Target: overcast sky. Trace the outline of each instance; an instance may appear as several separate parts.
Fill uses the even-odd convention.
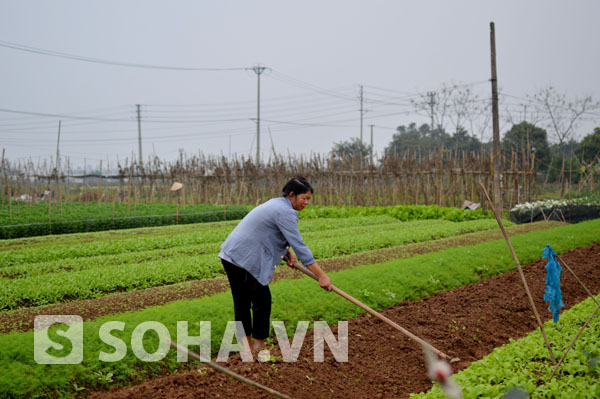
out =
[[[187,153],[255,155],[257,74],[249,68],[260,63],[268,68],[261,76],[261,155],[267,158],[273,146],[278,153],[328,153],[334,143],[360,135],[360,85],[364,86],[364,139],[369,141],[370,125],[374,125],[374,149],[380,153],[389,142],[397,125],[430,121],[426,114],[415,112],[410,103],[416,94],[439,89],[443,83],[463,83],[486,100],[490,95],[490,21],[495,21],[499,87],[506,96],[500,109],[518,112],[523,97],[550,85],[572,97],[590,94],[600,100],[598,25],[600,2],[596,1],[367,1],[136,1],[0,1],[0,144],[9,159],[48,159],[56,154],[58,122],[62,120],[60,157],[69,157],[72,165],[98,164],[100,159],[111,162],[138,154],[136,104],[141,104],[144,159],[153,154],[172,161],[183,148]],[[224,70],[171,70],[113,65],[109,62],[183,68],[215,68]],[[591,131],[596,121],[584,120],[577,132],[579,139]],[[92,62],[39,54],[46,51],[97,60]],[[511,126],[503,121],[503,132]]]

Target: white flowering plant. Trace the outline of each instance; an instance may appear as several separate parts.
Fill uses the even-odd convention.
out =
[[[600,206],[600,195],[590,195],[571,199],[553,200],[555,199],[544,200],[540,200],[533,202],[527,202],[515,205],[511,210],[511,212],[515,211],[528,210],[533,210],[541,208],[551,208],[549,209],[571,205]]]

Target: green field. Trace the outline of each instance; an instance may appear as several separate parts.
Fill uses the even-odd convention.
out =
[[[100,325],[107,321],[120,321],[126,324],[124,331],[115,333],[127,343],[134,327],[145,320],[161,321],[169,330],[172,337],[176,336],[176,322],[206,320],[212,321],[212,348],[218,348],[232,305],[229,292],[193,300],[180,301],[135,312],[107,316],[83,324],[85,350],[83,363],[78,365],[50,366],[36,364],[33,360],[33,332],[0,335],[0,365],[4,371],[0,376],[0,394],[7,397],[74,397],[78,387],[97,388],[125,384],[158,375],[166,369],[172,371],[183,366],[175,360],[173,350],[160,364],[141,361],[129,351],[121,361],[113,363],[100,362],[98,358],[100,351],[111,352],[111,347],[98,340]],[[467,247],[460,247],[380,264],[362,266],[330,274],[337,286],[376,309],[392,306],[406,300],[414,300],[514,269],[514,262],[503,239]],[[293,326],[300,320],[325,320],[331,324],[359,315],[361,310],[341,298],[335,297],[317,287],[312,280],[305,278],[300,280],[282,280],[271,284],[271,290],[278,301],[273,303],[273,319],[284,321],[288,327]],[[514,237],[512,241],[522,262],[527,263],[539,258],[541,249],[548,242],[555,242],[554,249],[558,253],[593,243],[600,235],[600,220],[524,234]],[[147,349],[158,347],[156,336],[148,336]],[[108,382],[107,375],[114,375],[116,380]]]
[[[74,236],[64,236],[65,244],[57,238],[12,240],[3,242],[5,251],[0,251],[0,310],[13,309],[23,306],[35,306],[61,302],[65,300],[94,298],[118,291],[128,291],[191,280],[214,278],[224,273],[218,257],[219,247],[235,224],[225,223],[190,225],[167,228],[170,234],[154,229],[155,234],[132,231],[133,238],[126,238],[127,234],[122,231],[115,234],[121,238],[115,239],[110,232],[97,233],[97,239],[91,234],[82,234],[80,244]],[[401,222],[390,216],[367,216],[347,218],[301,220],[300,227],[303,237],[317,259],[325,259],[377,249],[393,247],[416,242],[421,242],[496,228],[496,221],[489,219],[481,219],[458,222],[440,220]],[[27,243],[36,244],[28,248]]]

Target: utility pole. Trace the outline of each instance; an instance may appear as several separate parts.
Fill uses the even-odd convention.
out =
[[[430,106],[431,118],[431,123],[430,128],[433,133],[434,128],[435,130],[434,123],[434,115],[435,97],[436,93],[434,92],[428,92],[427,95],[429,98],[429,100],[427,104]]]
[[[60,140],[61,124],[61,120],[59,120],[58,133],[57,143],[56,156],[56,165],[57,181],[58,183],[58,178],[60,171],[60,163],[59,148]]]
[[[257,133],[256,140],[257,138],[256,151],[256,161],[257,167],[260,162],[260,76],[264,71],[267,67],[257,65],[252,68],[257,75],[257,121],[256,119],[257,127]]]
[[[360,85],[360,139],[361,145],[363,142],[363,85]]]
[[[491,74],[492,96],[493,132],[493,182],[494,204],[495,209],[501,212],[503,208],[503,205],[501,189],[501,178],[502,170],[500,152],[499,123],[498,95],[497,82],[496,58],[495,35],[495,27],[494,22],[490,22],[491,61]]]
[[[140,104],[136,104],[137,113],[138,129],[138,142],[139,160],[139,164],[138,168],[141,168],[143,156],[142,158],[142,148],[141,127],[141,119]]]
[[[5,153],[5,149],[3,146],[2,155],[2,156],[0,164],[0,169],[6,180],[6,172],[4,163]],[[5,184],[6,186],[6,181]],[[3,191],[2,194],[3,196]]]
[[[372,166],[373,164],[373,129],[374,125],[372,124],[368,126],[370,126],[370,162]]]

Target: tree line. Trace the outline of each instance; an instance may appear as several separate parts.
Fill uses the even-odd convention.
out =
[[[594,167],[600,163],[600,127],[594,128],[578,140],[578,129],[582,121],[597,121],[600,103],[594,102],[591,96],[568,97],[551,86],[523,98],[504,95],[505,105],[502,111],[503,119],[507,127],[501,134],[501,150],[503,159],[510,158],[513,152],[536,161],[530,162],[545,182],[563,181],[566,173],[574,174],[582,174],[585,169]],[[430,123],[400,125],[380,156],[378,163],[385,163],[385,158],[411,156],[418,157],[441,149],[492,154],[492,141],[484,141],[484,136],[489,135],[491,112],[488,99],[459,84],[445,84],[436,91],[423,94],[411,101],[416,114],[430,116]],[[356,138],[335,143],[331,151],[333,156],[340,158],[358,158],[361,163],[370,164],[372,156],[372,147]],[[518,103],[507,101],[514,98],[518,99]]]

